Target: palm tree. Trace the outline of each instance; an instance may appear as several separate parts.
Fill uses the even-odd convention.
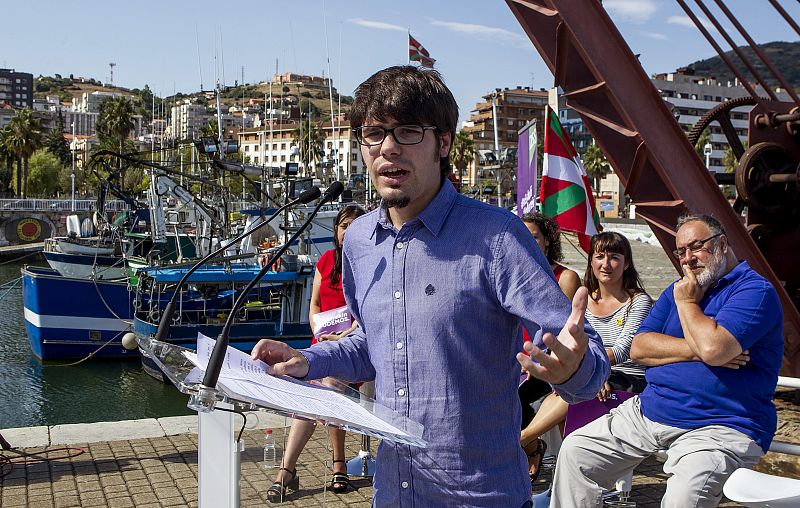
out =
[[[28,163],[30,157],[41,145],[42,141],[41,122],[33,113],[31,109],[26,108],[18,110],[7,126],[8,132],[6,141],[7,146],[11,148],[18,161],[17,182],[16,190],[23,198],[27,197]]]
[[[318,163],[324,156],[324,144],[325,138],[324,134],[317,124],[312,123],[309,119],[305,119],[292,133],[292,143],[299,148],[300,160],[306,168],[310,168],[312,164],[318,169]],[[320,178],[321,176],[316,170],[315,177]]]
[[[97,135],[100,143],[100,148],[115,149],[120,153],[124,152],[125,141],[134,129],[133,114],[133,103],[126,98],[121,96],[108,99],[101,104],[96,126]],[[124,186],[126,170],[123,170],[122,159],[118,159],[118,169],[120,173],[120,179]]]
[[[459,187],[463,185],[464,172],[474,160],[475,156],[475,144],[466,131],[462,130],[457,132],[453,141],[452,148],[450,154],[450,160],[453,166],[458,169]]]
[[[11,181],[13,173],[13,167],[16,157],[9,143],[11,130],[6,127],[0,133],[0,164],[2,164],[4,169],[2,175],[0,175],[0,192],[5,193],[9,191],[11,187]]]
[[[133,115],[133,104],[126,98],[121,96],[105,100],[101,105],[96,126],[98,137],[101,144],[105,145],[109,148],[118,148],[119,153],[123,152],[125,140],[129,137],[134,128]]]
[[[610,174],[612,170],[603,153],[599,146],[594,141],[586,149],[581,159],[588,176],[593,179],[595,193],[599,193],[599,187],[600,181],[605,175]]]

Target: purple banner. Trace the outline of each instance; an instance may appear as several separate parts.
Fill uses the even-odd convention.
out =
[[[536,123],[535,119],[530,122],[518,132],[518,144],[517,157],[518,161],[517,176],[517,214],[521,216],[526,213],[534,211],[537,193],[536,185],[538,168],[537,163],[536,151],[537,143]]]

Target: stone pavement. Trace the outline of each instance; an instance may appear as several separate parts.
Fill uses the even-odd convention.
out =
[[[0,460],[0,469],[5,476],[0,481],[0,505],[4,508],[59,508],[82,507],[141,508],[197,506],[197,434],[191,432],[191,425],[183,425],[190,428],[188,433],[103,441],[26,447],[19,450],[29,455],[27,465],[16,451],[1,452],[13,465]],[[334,494],[323,488],[330,480],[327,432],[317,431],[297,463],[301,490],[289,494],[282,507],[369,507],[372,494],[371,481],[365,478],[353,478],[353,489],[344,494]],[[241,507],[270,506],[266,498],[266,490],[271,484],[275,469],[265,470],[263,462],[263,431],[258,429],[244,431],[245,450],[241,462]],[[638,468],[634,477],[633,499],[643,508],[657,507],[666,485],[666,478],[657,459],[649,459]],[[93,441],[99,434],[91,429],[106,427],[107,423],[83,425],[83,441]],[[354,456],[360,448],[360,437],[348,434],[346,445],[348,456]],[[550,471],[544,470],[534,489],[543,490],[550,479]],[[5,436],[14,446],[22,434],[4,431]],[[285,437],[283,428],[275,431],[279,449]],[[117,428],[131,427],[131,422],[117,422]],[[738,505],[726,501],[720,506],[729,507]],[[796,412],[797,406],[791,403],[788,410]],[[770,454],[773,464],[776,454]]]

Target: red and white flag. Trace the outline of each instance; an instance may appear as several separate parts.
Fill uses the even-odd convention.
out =
[[[563,230],[577,233],[581,247],[588,253],[590,238],[600,231],[599,216],[597,212],[589,179],[580,159],[567,134],[562,127],[555,112],[548,107],[544,142],[544,156],[540,197],[544,214],[554,219]]]
[[[434,67],[435,59],[431,58],[429,52],[415,39],[414,39],[409,32],[409,62],[414,61],[419,62],[424,67]]]

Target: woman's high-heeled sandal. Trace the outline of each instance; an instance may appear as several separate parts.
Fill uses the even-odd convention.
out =
[[[277,481],[267,490],[267,498],[269,502],[274,503],[282,502],[286,496],[288,490],[297,491],[299,488],[299,478],[297,475],[296,468],[293,470],[283,467],[279,469],[291,473],[291,478],[288,482],[284,483]]]
[[[334,472],[332,475],[330,488],[332,492],[337,493],[345,493],[350,485],[349,475],[345,472]],[[343,460],[332,460],[333,464],[340,463],[347,463]]]
[[[541,465],[547,446],[543,440],[537,438],[537,447],[531,452],[529,454],[526,448],[525,452],[528,457],[529,472],[531,483],[535,482],[541,470]]]

